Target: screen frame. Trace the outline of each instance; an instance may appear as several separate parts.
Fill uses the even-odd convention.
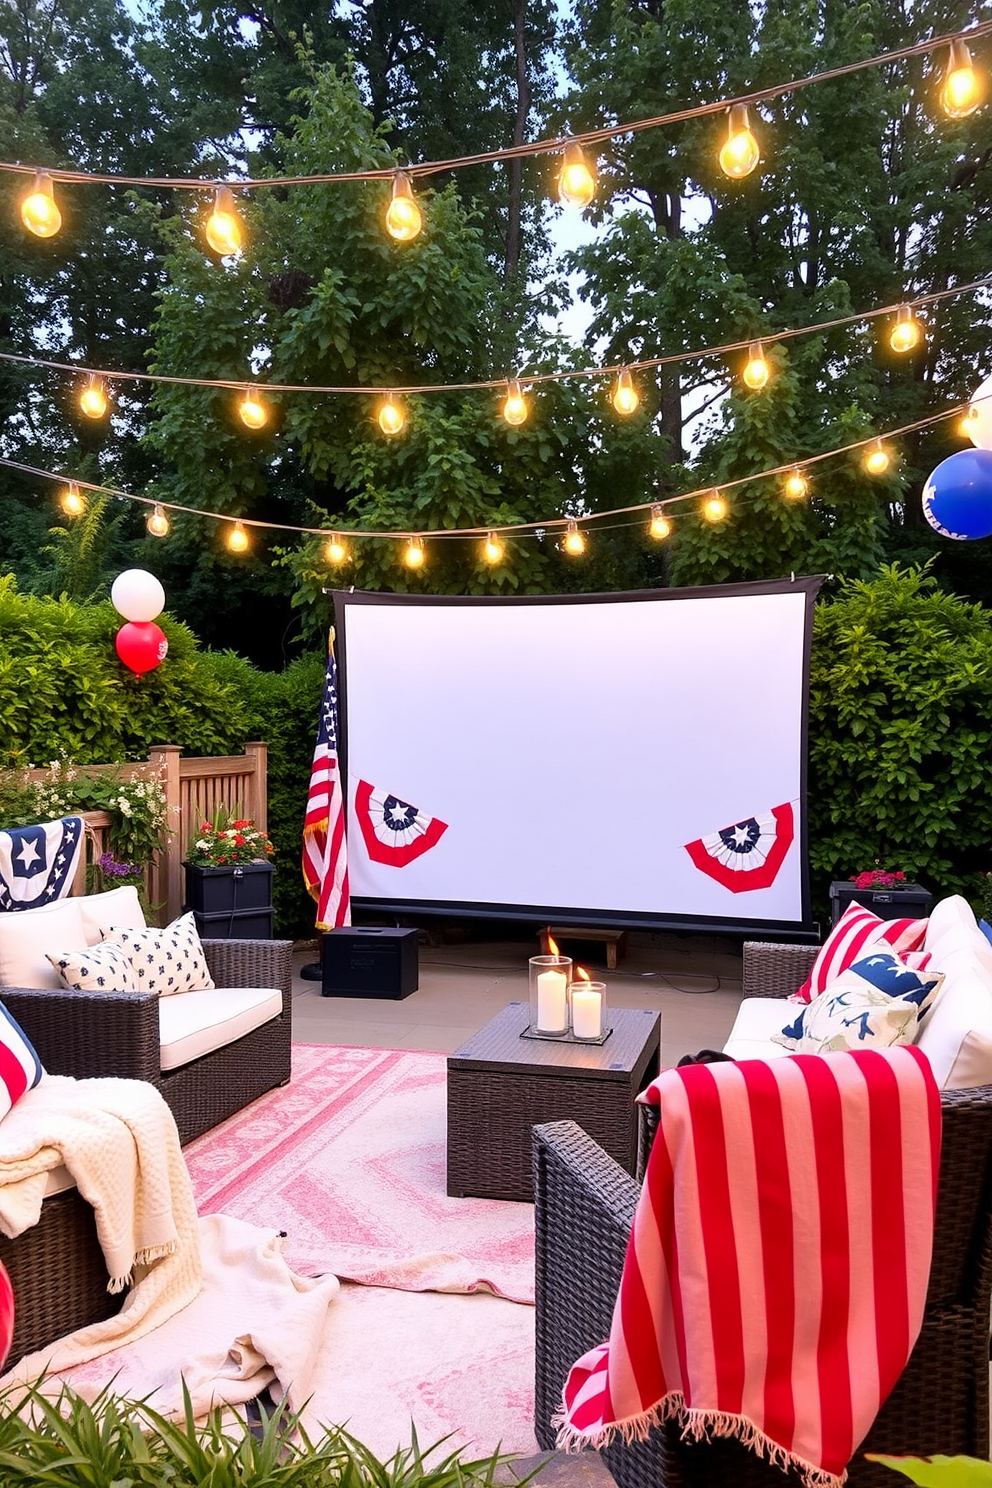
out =
[[[331,589],[335,613],[338,684],[338,737],[340,778],[344,789],[349,792],[348,755],[347,661],[348,611],[353,606],[507,607],[592,604],[620,602],[676,603],[684,599],[728,598],[803,592],[805,598],[803,622],[799,821],[801,844],[800,883],[801,921],[677,914],[671,915],[518,903],[352,896],[352,907],[363,912],[447,917],[595,928],[720,932],[803,941],[818,938],[819,924],[812,919],[809,873],[808,824],[808,749],[809,691],[814,607],[826,575],[794,576],[783,579],[718,585],[600,593],[508,596],[411,594],[352,589]]]

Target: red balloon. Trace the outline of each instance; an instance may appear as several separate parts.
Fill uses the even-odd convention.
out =
[[[6,1270],[0,1262],[0,1368],[9,1353],[13,1334],[15,1306],[12,1285]]]
[[[153,622],[129,622],[120,629],[115,640],[116,651],[123,664],[136,674],[141,675],[157,667],[164,660],[168,650],[168,642],[161,628]]]

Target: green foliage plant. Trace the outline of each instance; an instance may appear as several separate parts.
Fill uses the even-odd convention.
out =
[[[53,1488],[236,1488],[495,1488],[498,1467],[506,1460],[498,1454],[472,1461],[459,1452],[439,1453],[442,1442],[422,1451],[414,1430],[411,1443],[385,1462],[340,1428],[329,1428],[317,1442],[311,1441],[298,1418],[283,1406],[263,1415],[259,1428],[227,1423],[220,1407],[197,1425],[186,1387],[184,1420],[169,1420],[146,1403],[123,1400],[105,1389],[91,1405],[66,1387],[54,1401],[32,1386],[22,1395],[9,1394],[0,1411],[0,1479],[6,1488],[49,1485]]]
[[[122,768],[96,772],[58,758],[50,762],[43,781],[27,780],[25,771],[0,771],[0,828],[23,826],[86,812],[106,812],[111,819],[107,834],[109,849],[118,863],[147,867],[164,844],[168,823],[164,785],[159,778],[130,778]]]
[[[829,880],[846,877],[852,865],[898,863],[909,879],[921,881],[935,893],[977,894],[989,864],[992,839],[992,800],[986,783],[992,744],[992,622],[987,610],[940,591],[929,573],[891,566],[870,581],[852,580],[842,583],[835,597],[819,604],[815,614],[809,702],[809,811],[810,861],[819,908],[823,909]]]

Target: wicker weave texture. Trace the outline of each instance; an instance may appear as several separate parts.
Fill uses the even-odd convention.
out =
[[[45,1199],[39,1223],[13,1241],[0,1235],[0,1260],[9,1273],[15,1296],[15,1326],[7,1367],[11,1367],[26,1354],[42,1348],[67,1333],[115,1314],[123,1304],[126,1294],[110,1295],[107,1290],[109,1277],[97,1236],[93,1209],[75,1189]]]
[[[808,976],[818,952],[819,947],[758,942],[745,942],[743,948],[743,994],[745,998],[762,997],[785,998],[795,992]]]

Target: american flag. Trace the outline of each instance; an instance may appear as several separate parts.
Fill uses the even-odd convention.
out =
[[[338,696],[332,632],[329,641],[327,666],[303,832],[302,865],[304,879],[308,889],[317,902],[316,929],[324,930],[351,925],[345,830],[345,802],[338,761]]]

